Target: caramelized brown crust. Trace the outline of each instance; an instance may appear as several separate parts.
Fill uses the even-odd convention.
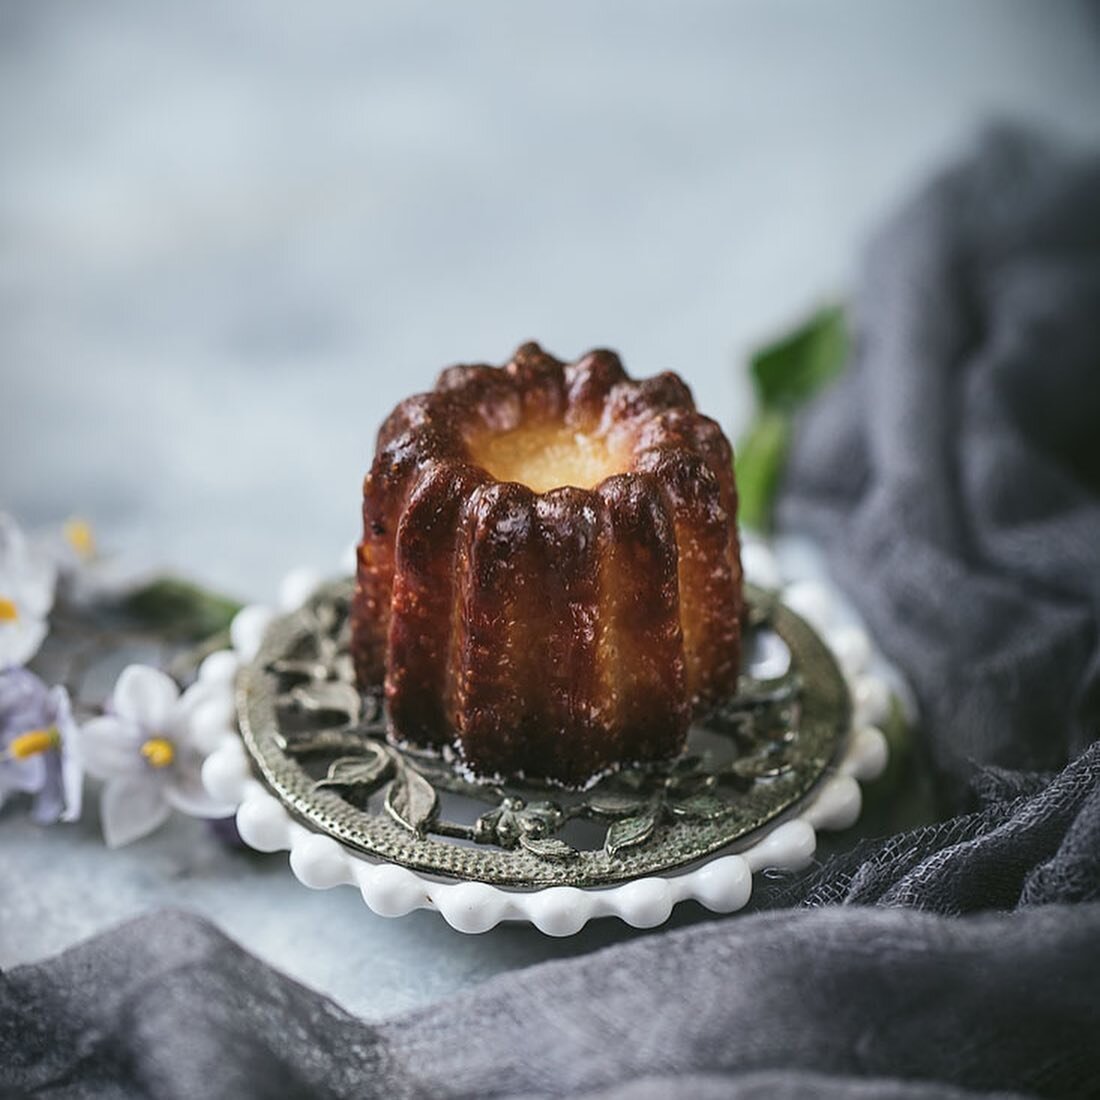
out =
[[[454,563],[463,505],[476,488],[486,481],[484,473],[476,468],[436,462],[424,470],[409,498],[397,529],[394,577],[385,679],[392,723],[406,741],[428,745],[447,744],[451,719],[447,702],[451,664],[450,627],[456,599]]]
[[[523,406],[525,418],[531,420],[559,420],[563,418],[565,399],[563,363],[546,353],[536,343],[526,343],[518,349],[511,360],[503,369],[514,381]]]
[[[656,477],[634,472],[608,479],[596,490],[607,511],[606,534],[601,547],[605,570],[604,598],[600,648],[609,708],[610,749],[603,762],[665,759],[681,750],[692,710],[686,687],[677,550],[673,523],[664,506]]]
[[[542,635],[542,581],[546,567],[546,555],[537,530],[534,493],[517,483],[491,483],[473,494],[467,504],[462,533],[465,567],[457,595],[452,643],[452,669],[456,675],[451,698],[451,726],[458,734],[457,750],[471,767],[488,775],[501,771],[500,762],[510,762],[522,756],[524,741],[541,733],[537,722],[544,696],[544,682],[530,640]]]
[[[358,588],[352,610],[353,656],[363,686],[385,680],[392,736],[423,745],[452,745],[473,772],[484,777],[525,774],[576,786],[621,762],[667,758],[681,750],[691,716],[735,689],[740,653],[741,581],[731,449],[716,423],[697,413],[688,387],[674,374],[630,381],[614,352],[595,351],[567,365],[528,343],[502,368],[474,365],[445,369],[434,391],[402,402],[381,427],[374,464],[364,483],[364,535],[358,558]],[[588,489],[565,486],[538,494],[520,483],[496,481],[473,457],[476,439],[549,423],[608,439],[611,454],[627,456],[621,470]]]
[[[564,380],[566,392],[566,422],[570,427],[587,428],[600,422],[608,395],[614,386],[628,379],[617,354],[612,351],[598,349],[588,353],[575,363],[567,365],[564,369]]]
[[[461,451],[462,437],[455,423],[449,399],[444,394],[426,394],[410,398],[397,407],[380,429],[375,460],[363,486],[363,538],[357,553],[358,592],[352,610],[352,653],[360,683],[381,683],[386,667],[386,652],[391,614],[397,528],[409,496],[416,488],[425,467],[437,456],[446,461]]]

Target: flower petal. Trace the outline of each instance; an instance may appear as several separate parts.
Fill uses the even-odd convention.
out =
[[[44,778],[42,786],[34,800],[31,818],[37,823],[43,825],[55,824],[61,817],[65,809],[65,799],[62,780],[62,769],[60,757],[56,752],[50,752],[42,756],[44,767]]]
[[[143,737],[141,729],[134,723],[112,715],[91,719],[80,728],[77,742],[79,756],[87,772],[95,778],[106,779],[129,776],[139,776],[145,774],[147,768],[140,752]]]
[[[216,799],[208,793],[202,783],[201,778],[197,773],[187,771],[178,774],[166,785],[163,793],[167,801],[178,810],[189,816],[203,818],[222,818],[231,816],[237,807]]]
[[[48,625],[44,619],[33,617],[26,611],[14,622],[5,622],[0,625],[0,669],[23,665],[37,653],[48,632]]]
[[[231,723],[235,713],[235,705],[233,687],[227,683],[200,680],[188,687],[181,696],[175,714],[186,716],[188,726],[197,714],[211,704],[215,705],[222,716],[223,724]]]
[[[79,820],[82,808],[84,769],[79,744],[79,729],[73,717],[70,697],[66,689],[59,685],[50,689],[49,696],[55,724],[61,736],[61,744],[59,749],[60,763],[60,785],[64,803],[61,819],[67,822]]]
[[[78,754],[71,749],[67,750],[63,746],[61,763],[62,777],[62,791],[64,798],[64,808],[60,818],[67,823],[79,820],[82,811],[84,770]]]
[[[0,564],[19,555],[26,553],[26,538],[22,530],[11,514],[7,512],[0,512]]]
[[[43,755],[35,755],[23,760],[11,759],[0,761],[0,786],[9,791],[17,791],[25,793],[36,794],[42,790],[46,781],[46,767]]]
[[[18,733],[33,728],[49,724],[49,693],[45,684],[35,674],[24,668],[10,668],[0,672],[0,738],[5,733]]]
[[[54,723],[62,733],[75,728],[72,716],[71,700],[67,689],[62,685],[54,685],[48,689],[47,696],[48,703]]]
[[[55,594],[57,572],[52,562],[43,555],[30,554],[21,564],[18,577],[21,593],[28,612],[37,617],[46,617],[52,608]]]
[[[3,589],[15,591],[18,602],[27,616],[36,619],[44,618],[52,607],[56,582],[56,569],[48,556],[33,546],[10,514],[0,512],[0,573],[3,577]]]
[[[170,808],[164,797],[164,790],[159,781],[148,779],[125,778],[110,781],[104,788],[101,798],[101,822],[106,843],[111,848],[118,848],[151,833],[165,821],[170,813]]]
[[[163,672],[149,666],[134,664],[124,669],[116,682],[112,697],[113,710],[117,715],[137,723],[151,733],[159,732],[168,724],[180,695],[179,688],[173,680]]]

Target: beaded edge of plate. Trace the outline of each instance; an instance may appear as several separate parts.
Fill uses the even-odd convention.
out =
[[[835,626],[835,592],[823,581],[801,579],[781,585],[778,562],[765,544],[753,541],[745,546],[745,575],[760,586],[780,590],[785,601],[819,630],[837,657],[853,695],[853,731],[843,755],[796,816],[765,829],[760,838],[737,854],[713,855],[686,869],[604,887],[552,886],[520,891],[473,881],[450,881],[393,864],[371,860],[296,821],[282,803],[252,774],[249,758],[239,735],[227,735],[205,759],[202,770],[204,786],[213,795],[235,806],[237,828],[246,845],[261,852],[288,851],[291,870],[302,884],[316,890],[348,885],[358,888],[367,907],[382,917],[398,917],[419,909],[436,909],[453,929],[466,933],[484,933],[503,921],[528,921],[548,936],[572,936],[594,918],[614,915],[635,928],[651,928],[666,922],[677,902],[692,899],[714,912],[729,913],[745,907],[751,897],[753,873],[769,869],[798,871],[812,862],[818,831],[844,830],[856,822],[863,804],[860,783],[876,779],[887,765],[887,740],[876,724],[885,720],[891,691],[883,679],[868,670],[873,650],[866,632],[855,626]],[[279,612],[301,606],[321,581],[320,575],[305,569],[290,573],[281,586],[278,609],[252,605],[239,612],[231,631],[233,649],[210,655],[200,668],[199,681],[212,693],[232,693],[236,670],[254,657],[268,623]]]

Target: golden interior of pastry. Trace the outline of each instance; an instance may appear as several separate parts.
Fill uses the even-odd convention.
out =
[[[472,459],[498,481],[519,482],[539,494],[565,485],[588,490],[610,476],[625,472],[629,467],[629,457],[611,446],[605,436],[584,432],[559,424],[528,424],[507,432],[485,434],[471,441],[470,450]]]

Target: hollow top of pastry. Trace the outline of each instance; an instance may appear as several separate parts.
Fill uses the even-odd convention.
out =
[[[486,432],[475,434],[469,443],[470,459],[486,470],[494,480],[517,482],[540,494],[565,485],[588,490],[607,478],[630,470],[632,455],[600,431],[586,431],[553,422],[523,425],[504,432]]]
[[[716,422],[696,411],[689,387],[671,371],[644,379],[630,379],[615,352],[595,350],[570,363],[556,359],[532,342],[521,346],[502,368],[479,363],[444,369],[432,391],[412,396],[397,406],[380,430],[371,476],[372,492],[400,492],[435,469],[446,468],[478,483],[514,484],[537,496],[566,489],[591,492],[659,484],[678,497],[696,495],[708,486],[723,485],[720,504],[733,518],[737,503],[731,480],[732,449]]]

